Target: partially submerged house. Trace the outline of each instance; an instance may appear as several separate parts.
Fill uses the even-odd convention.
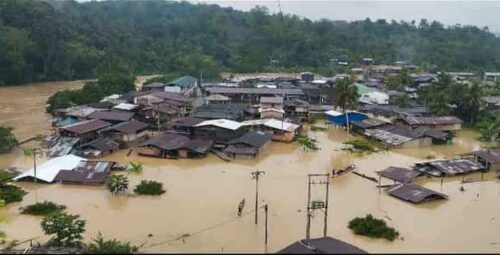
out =
[[[447,199],[447,195],[425,188],[415,184],[401,183],[402,184],[397,184],[386,189],[387,193],[390,195],[405,201],[417,204],[423,202],[442,199]]]
[[[189,137],[171,132],[165,133],[151,138],[138,145],[137,150],[139,155],[173,159],[182,158],[196,158],[205,156],[211,148],[213,144],[213,142],[209,140],[191,140]]]
[[[296,124],[284,121],[285,120],[269,119],[258,119],[256,120],[250,120],[242,122],[241,124],[251,130],[258,131],[268,131],[272,132],[273,136],[272,135],[272,140],[285,142],[291,142],[300,131],[301,125]]]
[[[242,128],[241,130],[242,124],[233,120],[223,119],[216,119],[212,120],[207,120],[202,122],[195,125],[194,137],[199,137],[202,139],[206,139],[213,140],[219,143],[225,144],[231,140],[235,139],[243,135],[245,132]]]
[[[106,137],[100,137],[87,143],[81,145],[79,151],[79,155],[81,155],[88,158],[91,157],[91,158],[95,158],[103,156],[108,155],[120,149],[120,144],[116,141],[110,138]]]
[[[181,93],[184,95],[188,96],[194,93],[194,89],[198,87],[198,79],[194,77],[190,76],[182,76],[167,83],[165,87],[164,88],[165,91],[170,92],[174,92]]]
[[[101,120],[97,119],[93,119],[62,127],[58,130],[60,135],[66,137],[79,138],[79,142],[80,144],[88,142],[93,140],[99,137],[98,131],[106,128],[111,126],[112,124],[106,121]]]
[[[285,101],[284,105],[285,115],[294,118],[298,119],[300,121],[307,121],[309,118],[309,112],[310,104],[306,101],[299,99],[292,99],[294,100],[289,100]]]
[[[460,158],[461,159],[443,160],[439,160],[426,162],[416,163],[412,170],[428,175],[436,177],[449,176],[461,175],[466,174],[483,171],[485,170],[485,166],[480,163],[470,159]]]
[[[420,173],[411,170],[406,168],[396,167],[389,167],[383,170],[375,172],[381,177],[389,179],[395,182],[396,183],[412,183],[416,177],[420,175]]]
[[[132,121],[123,122],[104,129],[100,131],[100,133],[120,143],[121,147],[124,148],[131,146],[134,142],[142,140],[147,134],[147,129],[149,125],[145,123],[135,120],[130,120]]]
[[[367,252],[355,246],[337,239],[330,237],[324,237],[320,238],[316,238],[307,240],[301,240],[289,245],[276,253],[280,254],[367,254]]]
[[[454,116],[449,116],[427,117],[407,116],[400,119],[400,123],[401,122],[412,127],[428,127],[432,128],[436,130],[453,133],[461,129],[461,124],[464,122],[458,118]]]
[[[273,134],[269,133],[260,131],[255,132],[249,132],[238,138],[232,140],[228,142],[228,146],[224,150],[225,154],[233,158],[246,158],[244,159],[252,158],[256,158],[259,153],[270,143]]]
[[[423,116],[427,115],[428,111],[426,107],[417,105],[412,107],[401,107],[393,105],[364,105],[360,107],[360,111],[367,114],[371,117],[382,119],[389,121],[391,121],[409,116]]]
[[[477,151],[472,153],[474,156],[476,161],[484,165],[485,169],[485,170],[489,171],[491,170],[496,171],[500,171],[500,149],[495,149],[497,150],[487,150]]]
[[[333,124],[341,126],[345,126],[348,122],[360,121],[364,120],[368,118],[365,114],[359,112],[353,111],[348,111],[347,113],[343,113],[335,110],[330,110],[325,112],[329,121]]]
[[[236,121],[240,121],[244,119],[247,112],[248,112],[249,106],[248,104],[239,104],[230,103],[226,104],[208,104],[198,107],[192,112],[191,116],[196,118],[207,119],[207,120],[212,119],[227,119]]]
[[[166,123],[166,127],[167,129],[171,129],[177,132],[177,133],[181,133],[185,135],[192,136],[194,135],[195,127],[198,124],[206,120],[204,120],[204,119],[192,117],[182,117],[170,121]]]
[[[99,185],[105,183],[107,177],[112,168],[115,163],[108,161],[86,161],[82,160],[71,170],[60,170],[53,180],[58,183],[76,184],[91,185]]]
[[[122,122],[130,121],[133,117],[134,117],[135,113],[126,111],[117,111],[111,110],[113,111],[97,111],[89,115],[88,118],[93,119],[101,120],[109,122],[115,124]]]
[[[260,100],[260,106],[259,111],[261,118],[269,118],[280,119],[284,118],[285,111],[283,109],[283,97],[261,97]]]
[[[28,180],[32,180],[35,178],[40,181],[48,183],[52,183],[57,175],[61,170],[71,170],[78,166],[82,160],[86,159],[71,154],[63,156],[54,158],[47,161],[41,164],[37,165],[36,174],[34,169],[31,169],[13,178],[14,181]]]

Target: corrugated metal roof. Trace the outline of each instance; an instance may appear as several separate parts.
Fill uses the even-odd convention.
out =
[[[291,89],[269,88],[228,88],[214,87],[210,87],[212,88],[207,88],[205,89],[211,93],[220,94],[248,94],[269,95],[303,95],[302,89]]]
[[[51,159],[37,166],[36,179],[49,183],[53,182],[57,174],[62,170],[71,170],[75,168],[80,162],[86,159],[71,154]],[[29,170],[12,179],[16,181],[21,180],[27,178],[35,178],[34,168]]]
[[[239,128],[243,125],[238,122],[226,119],[216,119],[212,120],[207,120],[200,123],[196,125],[196,127],[209,126],[214,126],[226,129],[235,130],[239,129]]]
[[[91,120],[85,121],[70,125],[62,127],[62,129],[73,133],[80,134],[84,134],[86,133],[95,131],[111,126],[111,123],[102,120],[96,119]]]
[[[414,184],[398,184],[388,188],[386,191],[391,195],[403,200],[414,203],[418,203],[431,200],[438,199],[446,199],[447,197],[446,195]]]

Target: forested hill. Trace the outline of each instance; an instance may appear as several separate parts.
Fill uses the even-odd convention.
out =
[[[365,57],[371,57],[381,62],[390,62],[398,60],[410,61],[417,65],[430,64],[451,71],[491,71],[500,69],[500,39],[486,29],[482,29],[472,26],[459,26],[447,27],[437,22],[423,21],[405,23],[380,20],[376,21],[367,20],[352,22],[321,20],[316,22],[290,15],[268,14],[265,9],[257,8],[249,12],[244,12],[212,5],[195,5],[185,2],[143,1],[113,1],[80,3],[69,1],[52,3],[30,0],[1,0],[0,5],[0,84],[13,84],[37,80],[51,80],[85,78],[113,69],[138,73],[150,73],[176,71],[197,75],[202,71],[204,77],[216,76],[219,71],[251,72],[275,69],[313,70],[327,74],[331,71],[331,59],[338,58],[353,62]]]

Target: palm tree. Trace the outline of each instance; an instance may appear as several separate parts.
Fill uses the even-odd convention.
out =
[[[108,177],[106,181],[106,185],[109,191],[114,195],[127,190],[129,182],[127,177],[124,175],[112,175]]]
[[[137,174],[142,172],[143,170],[143,164],[139,162],[132,162],[131,160],[130,164],[127,169],[129,173],[133,173]]]
[[[340,108],[344,113],[346,117],[346,123],[348,132],[349,130],[349,121],[347,113],[347,110],[355,108],[357,106],[358,98],[357,87],[352,83],[350,79],[345,78],[336,85],[333,90],[333,102],[335,106]]]

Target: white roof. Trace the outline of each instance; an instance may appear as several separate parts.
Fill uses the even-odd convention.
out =
[[[326,111],[325,114],[336,117],[337,116],[343,115],[343,113],[333,110],[328,110],[330,111]]]
[[[317,84],[325,84],[328,82],[325,80],[313,80],[312,83]]]
[[[276,112],[284,114],[285,112],[285,111],[281,109],[269,108],[259,108],[259,113],[266,112]]]
[[[200,123],[196,125],[196,127],[205,126],[216,126],[222,128],[233,130],[235,130],[239,129],[242,125],[241,123],[231,120],[225,119],[215,119],[213,120],[207,120]]]
[[[101,102],[109,100],[118,99],[122,96],[119,94],[113,94],[108,96],[107,96],[102,99]]]
[[[119,104],[113,107],[113,109],[123,110],[130,111],[136,109],[138,106],[134,104],[122,103]]]
[[[300,127],[299,125],[284,121],[270,118],[266,119],[264,119],[248,120],[241,123],[244,126],[263,125],[267,127],[291,132],[295,130]]]
[[[54,158],[41,164],[37,166],[37,170],[36,177],[39,180],[49,183],[53,182],[58,173],[62,170],[73,170],[81,161],[86,159],[71,154],[63,156]],[[16,181],[28,177],[35,177],[34,170],[35,169],[31,169],[12,179]]]

